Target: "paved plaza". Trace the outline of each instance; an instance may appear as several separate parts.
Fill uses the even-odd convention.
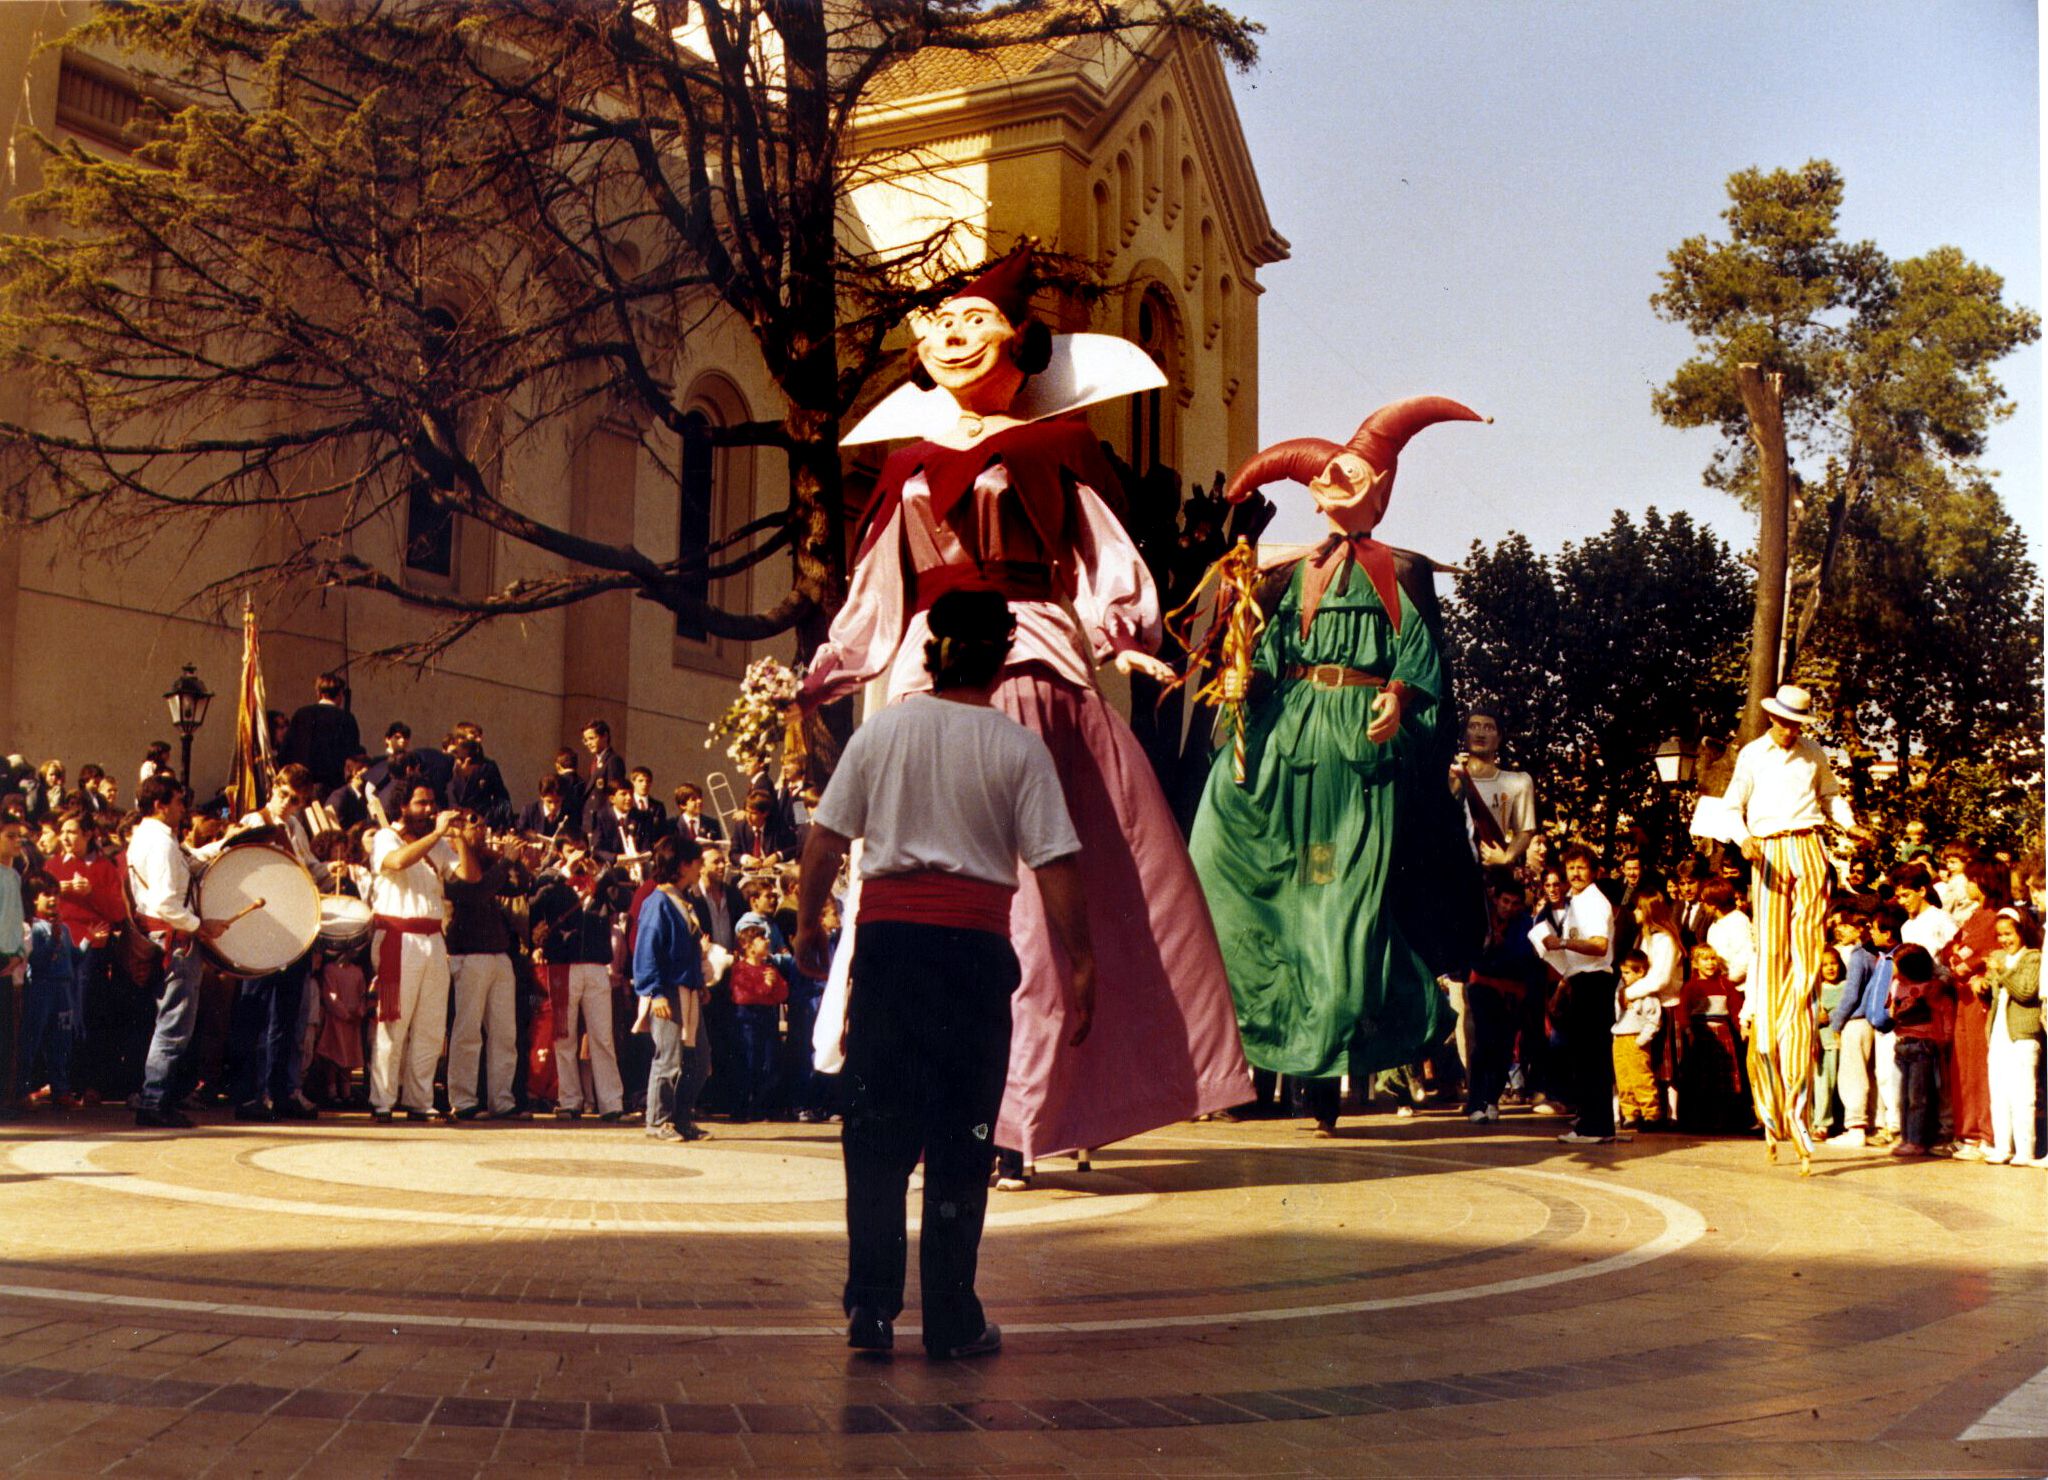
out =
[[[593,1122],[375,1128],[353,1116],[293,1127],[216,1124],[185,1134],[142,1133],[104,1111],[11,1124],[0,1144],[0,1456],[14,1473],[322,1476],[606,1473],[941,1474],[2041,1474],[2048,1464],[2048,1172],[1825,1152],[1811,1181],[1766,1164],[1758,1143],[1662,1137],[1571,1155],[1531,1116],[1478,1128],[1446,1113],[1349,1120],[1327,1141],[1292,1121],[1178,1126],[1099,1153],[1092,1173],[1054,1162],[1030,1192],[993,1197],[981,1290],[1009,1339],[994,1359],[936,1366],[919,1355],[912,1301],[890,1361],[848,1353],[837,1303],[842,1257],[836,1127],[750,1125],[685,1148]]]

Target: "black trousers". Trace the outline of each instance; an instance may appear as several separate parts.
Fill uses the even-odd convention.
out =
[[[1469,1062],[1466,1069],[1467,1081],[1466,1107],[1467,1113],[1496,1105],[1506,1085],[1514,1034],[1514,1018],[1520,999],[1478,982],[1467,982],[1464,997],[1468,1028]]]
[[[279,972],[241,982],[234,1000],[229,1026],[228,1056],[231,1074],[230,1097],[238,1107],[287,1104],[299,1089],[303,1066],[299,1061],[299,1019],[311,962],[310,954]]]
[[[1011,1032],[1011,999],[1021,975],[1008,939],[981,931],[886,921],[862,922],[851,969],[843,1139],[850,1259],[843,1303],[893,1319],[903,1307],[907,1247],[905,1202],[909,1177],[922,1154],[925,1167],[920,1245],[923,1339],[928,1350],[945,1350],[979,1337],[986,1322],[974,1285],[987,1200],[994,1127],[1005,1087]]]
[[[1576,1113],[1574,1128],[1581,1135],[1612,1136],[1615,1130],[1612,1031],[1615,1019],[1617,978],[1608,971],[1586,971],[1567,978],[1565,987],[1567,994],[1563,1019],[1566,1058],[1572,1106]]]

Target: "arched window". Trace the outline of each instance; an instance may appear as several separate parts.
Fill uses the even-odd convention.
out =
[[[1095,255],[1105,267],[1115,255],[1121,243],[1115,233],[1111,195],[1107,181],[1097,181],[1093,188]]]
[[[455,570],[456,516],[453,509],[435,497],[453,488],[446,475],[431,476],[422,475],[408,488],[405,512],[403,563],[408,571],[451,580]],[[422,315],[429,329],[423,346],[431,359],[444,347],[443,336],[451,334],[457,326],[453,313],[445,307],[431,307]]]
[[[1129,402],[1129,464],[1141,476],[1162,463],[1172,465],[1177,456],[1170,419],[1169,399],[1171,384],[1135,395]],[[1138,304],[1134,340],[1172,380],[1178,368],[1174,313],[1162,290],[1156,285],[1147,288]]]
[[[713,434],[717,428],[745,422],[750,414],[736,387],[721,375],[709,374],[692,386],[686,399],[678,456],[677,547],[680,558],[703,553],[722,532],[738,527],[751,517],[753,460],[749,449],[716,445]],[[746,597],[728,583],[745,583],[744,574],[714,582],[701,564],[680,576],[683,593],[701,602],[718,604],[729,609],[744,605]],[[678,612],[674,632],[681,643],[716,645],[702,623]],[[701,655],[687,659],[679,648],[678,661],[701,661]]]
[[[718,450],[710,439],[714,423],[705,410],[694,408],[684,416],[680,463],[679,492],[679,554],[686,555],[706,549],[713,538]],[[701,569],[685,574],[680,584],[687,595],[708,603],[710,587],[708,575]],[[676,636],[703,643],[710,636],[702,624],[679,612],[676,617]]]

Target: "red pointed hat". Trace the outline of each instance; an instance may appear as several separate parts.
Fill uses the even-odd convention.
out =
[[[1411,397],[1390,403],[1369,414],[1346,444],[1315,437],[1292,438],[1272,445],[1255,454],[1233,474],[1226,489],[1226,499],[1238,503],[1268,483],[1287,479],[1308,485],[1337,453],[1350,450],[1391,481],[1401,450],[1414,434],[1427,426],[1446,421],[1491,421],[1458,401],[1432,395]]]
[[[1021,247],[984,268],[978,276],[947,296],[948,300],[963,298],[982,298],[993,304],[1013,326],[1020,326],[1027,316],[1032,287],[1030,276],[1033,263],[1031,248]]]

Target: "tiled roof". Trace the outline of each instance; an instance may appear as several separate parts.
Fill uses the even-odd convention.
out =
[[[864,102],[899,102],[912,98],[959,90],[987,83],[1018,79],[1046,70],[1077,66],[1100,42],[1100,37],[1065,37],[1053,42],[1022,41],[981,50],[965,50],[935,45],[923,47],[881,72],[868,87]],[[1044,12],[1006,17],[976,29],[992,38],[1006,34],[1035,35],[1042,33],[1051,17]]]

